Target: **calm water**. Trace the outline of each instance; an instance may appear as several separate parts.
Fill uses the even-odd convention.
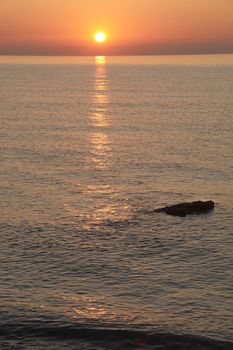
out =
[[[150,333],[152,338],[144,347],[150,349],[156,344],[156,333],[190,335],[195,340],[202,336],[218,340],[233,341],[233,277],[232,273],[233,259],[232,239],[233,213],[233,128],[232,115],[233,65],[196,65],[112,64],[99,57],[93,64],[8,64],[0,64],[1,159],[2,185],[0,252],[1,273],[0,296],[0,319],[2,344],[15,346],[19,349],[122,349],[141,334]],[[164,205],[199,199],[216,201],[215,211],[210,214],[180,218],[150,213],[153,209]]]

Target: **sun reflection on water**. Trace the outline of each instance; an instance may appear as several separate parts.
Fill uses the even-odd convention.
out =
[[[104,56],[96,56],[95,59],[96,64],[105,64],[106,62],[106,57]]]
[[[93,171],[95,175],[93,179],[93,183],[88,186],[87,191],[92,210],[87,213],[87,221],[83,227],[88,230],[99,225],[103,225],[103,229],[112,225],[118,225],[127,221],[129,216],[129,207],[126,199],[121,197],[121,191],[119,186],[112,182],[112,169],[114,165],[113,150],[112,143],[109,134],[111,127],[111,112],[110,89],[107,71],[107,67],[105,63],[105,56],[96,56],[95,75],[93,86],[93,92],[90,109],[90,124],[91,128],[90,137],[90,164],[89,170]]]
[[[100,225],[105,232],[111,227],[119,228],[128,223],[132,215],[128,197],[122,192],[122,187],[116,180],[116,176],[114,170],[115,163],[113,146],[111,136],[115,130],[112,127],[111,93],[108,71],[105,61],[105,57],[97,56],[95,63],[95,68],[89,104],[88,143],[88,150],[86,154],[84,169],[87,173],[85,180],[74,184],[75,187],[73,193],[82,196],[82,200],[76,200],[76,195],[71,203],[65,203],[65,210],[74,218],[74,222],[79,221],[83,229],[90,231],[96,230]]]
[[[65,312],[66,316],[74,320],[83,321],[92,321],[113,322],[126,321],[130,319],[130,317],[127,313],[122,310],[117,309],[112,306],[113,302],[107,298],[107,299],[103,296],[96,294],[95,296],[88,294],[84,295],[78,294],[74,295],[70,294],[63,294],[62,296],[63,302],[66,306],[65,310],[62,311]]]
[[[96,132],[91,135],[91,142],[92,148],[91,152],[92,156],[92,165],[95,169],[100,170],[109,169],[111,166],[111,153],[112,149],[111,144],[108,137],[105,133],[100,132]]]
[[[110,126],[109,115],[109,84],[107,76],[105,61],[105,56],[96,56],[96,67],[94,83],[93,90],[93,95],[91,109],[91,124],[94,130],[90,135],[92,160],[91,158],[93,168],[98,170],[102,170],[109,169],[111,165],[111,158],[112,160],[111,151],[111,144],[108,135],[104,130]]]
[[[93,83],[91,87],[91,97],[89,109],[89,124],[88,149],[85,167],[85,171],[87,171],[87,177],[83,184],[78,182],[80,193],[83,197],[83,201],[72,202],[65,205],[66,211],[73,217],[80,222],[83,228],[88,231],[95,230],[97,226],[101,225],[103,230],[108,230],[109,226],[120,225],[128,222],[130,210],[127,197],[121,195],[121,188],[115,181],[114,173],[112,170],[114,165],[113,148],[111,139],[109,135],[111,130],[111,112],[110,89],[108,76],[105,61],[105,57],[96,57],[95,72],[93,79]]]

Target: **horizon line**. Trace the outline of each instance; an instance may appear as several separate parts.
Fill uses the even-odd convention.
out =
[[[76,53],[66,54],[58,53],[46,54],[28,53],[30,54],[18,53],[1,53],[0,51],[0,57],[96,57],[100,56],[109,57],[128,57],[153,56],[204,56],[229,55],[233,55],[233,51],[229,52],[210,52],[204,53],[200,52],[196,53],[164,53],[135,53],[137,54],[131,53],[119,54],[115,53],[111,54],[98,54],[100,53],[93,54],[95,53],[89,54],[74,54]]]

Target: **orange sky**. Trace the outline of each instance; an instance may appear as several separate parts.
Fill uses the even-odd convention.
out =
[[[90,54],[124,54],[201,53],[233,52],[233,0],[0,0],[0,54],[57,54],[62,55],[79,54],[83,55]],[[107,32],[108,42],[101,46],[93,43],[93,35],[98,29]]]

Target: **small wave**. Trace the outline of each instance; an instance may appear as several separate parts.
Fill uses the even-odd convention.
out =
[[[17,324],[2,325],[0,329],[0,337],[3,341],[14,339],[22,340],[26,343],[28,339],[32,340],[33,339],[38,340],[42,338],[50,340],[51,339],[56,342],[63,341],[74,340],[78,343],[84,340],[102,347],[105,348],[109,346],[113,349],[124,349],[128,348],[135,349],[141,348],[148,349],[168,350],[172,349],[187,350],[197,349],[208,350],[233,350],[233,342],[204,338],[192,335],[186,335],[167,333],[159,333],[136,330],[111,328],[105,327],[101,328],[93,328],[85,326],[67,325],[61,326],[57,326],[45,324]]]

